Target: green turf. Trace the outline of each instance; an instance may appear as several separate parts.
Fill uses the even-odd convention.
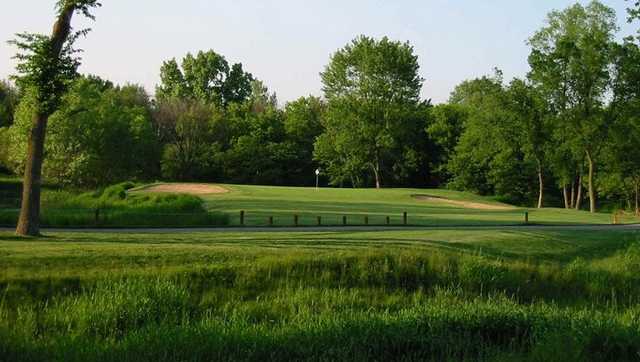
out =
[[[306,188],[224,185],[232,192],[204,196],[207,207],[211,210],[220,211],[230,215],[232,225],[238,225],[240,221],[240,212],[245,210],[245,224],[251,226],[269,226],[269,217],[273,217],[274,226],[289,226],[294,224],[294,215],[298,215],[299,225],[316,225],[318,215],[323,225],[342,225],[343,216],[347,216],[347,223],[353,225],[364,225],[366,215],[371,225],[385,225],[387,215],[393,225],[403,224],[403,212],[408,212],[408,223],[412,225],[431,226],[476,225],[514,225],[523,223],[525,210],[529,212],[530,223],[545,224],[612,224],[612,215],[607,213],[590,214],[589,212],[549,208],[541,210],[520,208],[509,210],[481,210],[417,200],[412,195],[431,195],[456,200],[478,202],[494,205],[507,206],[487,197],[482,197],[469,193],[438,189],[360,189]],[[619,222],[638,222],[638,218],[622,217]]]
[[[283,255],[290,256],[310,257],[321,255],[359,254],[373,251],[390,252],[428,253],[432,251],[471,254],[525,261],[566,263],[581,258],[588,260],[601,260],[627,247],[640,236],[638,231],[606,231],[546,230],[534,231],[470,229],[466,230],[435,229],[422,231],[312,232],[270,232],[250,233],[236,232],[155,234],[121,233],[51,233],[41,238],[19,238],[9,232],[0,233],[0,279],[8,279],[21,276],[51,277],[65,275],[81,277],[101,273],[106,269],[110,271],[126,270],[137,272],[146,268],[158,269],[191,268],[223,262],[251,262],[257,258],[271,258]]]
[[[640,233],[633,231],[571,231],[439,230],[421,231],[347,232],[312,232],[133,234],[52,233],[42,238],[19,238],[10,233],[0,233],[0,360],[116,361],[303,360],[487,360],[491,361],[544,360],[636,361],[640,346]]]

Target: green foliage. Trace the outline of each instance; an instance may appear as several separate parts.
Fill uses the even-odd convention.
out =
[[[18,103],[19,99],[18,91],[13,87],[10,83],[2,81],[0,84],[0,128],[7,127],[11,126],[13,122],[14,113]]]
[[[86,186],[96,186],[108,184],[132,178],[147,179],[158,173],[157,168],[159,149],[151,122],[150,105],[148,97],[142,88],[135,86],[114,87],[111,83],[95,77],[79,77],[64,97],[59,109],[49,119],[48,142],[45,147],[47,155],[42,172],[49,181],[63,185]],[[16,123],[9,132],[12,143],[9,149],[9,163],[15,173],[20,174],[23,167],[32,115],[35,109],[32,96],[27,96],[20,105],[16,114]]]
[[[215,165],[213,165],[215,153],[218,147],[215,141],[215,125],[221,114],[217,107],[197,101],[182,100],[175,98],[159,102],[154,113],[154,121],[160,133],[160,138],[164,146],[162,158],[162,174],[166,179],[177,180],[212,179],[215,174]]]
[[[9,173],[9,169],[10,159],[9,152],[10,146],[9,129],[7,128],[0,128],[0,173]]]
[[[434,165],[435,170],[441,175],[444,180],[448,179],[450,176],[446,169],[447,164],[455,152],[456,147],[464,130],[469,114],[469,110],[465,105],[453,103],[451,104],[444,104],[438,105],[432,108],[430,114],[430,121],[426,130],[430,139],[438,146],[435,152],[431,161]]]
[[[77,51],[73,48],[73,44],[78,37],[85,34],[81,32],[70,37],[65,44],[62,53],[57,61],[52,61],[51,56],[53,49],[51,38],[45,35],[24,33],[17,34],[18,39],[10,42],[23,52],[15,56],[18,62],[16,69],[21,75],[15,78],[16,83],[23,89],[33,92],[33,96],[44,114],[51,114],[58,108],[61,98],[67,90],[77,75],[77,69],[80,64],[80,59],[75,55]]]
[[[245,72],[239,62],[230,66],[224,56],[210,50],[206,52],[200,51],[195,57],[189,52],[183,59],[180,66],[175,59],[164,62],[161,69],[161,83],[156,90],[157,99],[164,100],[171,98],[186,98],[206,103],[225,107],[231,103],[245,101],[251,95],[253,76]]]
[[[4,165],[16,174],[23,174],[24,170],[24,164],[27,150],[27,146],[29,131],[32,125],[34,112],[37,110],[37,100],[34,92],[27,92],[22,98],[16,109],[12,126],[7,129],[5,136],[8,141],[4,146],[0,146],[0,148],[4,148],[5,159],[3,161]]]
[[[556,122],[556,132],[562,133],[555,139],[570,144],[564,149],[577,148],[581,155],[577,162],[581,163],[583,158],[588,162],[589,172],[588,184],[590,193],[591,211],[595,211],[595,190],[593,176],[597,163],[601,161],[601,151],[604,145],[610,121],[603,111],[603,106],[611,86],[611,75],[609,71],[612,64],[612,52],[614,48],[614,34],[618,30],[614,10],[597,1],[593,1],[586,6],[575,4],[562,11],[555,11],[549,14],[547,25],[534,34],[529,41],[532,50],[529,61],[531,67],[530,78],[539,85],[548,100]]]
[[[76,77],[80,59],[77,55],[80,51],[74,48],[74,44],[77,39],[87,34],[89,30],[85,29],[66,36],[59,45],[55,43],[56,39],[42,34],[24,33],[16,34],[17,39],[9,42],[20,50],[14,57],[17,61],[16,69],[19,75],[14,78],[20,89],[30,91],[38,105],[37,112],[42,115],[49,115],[57,109],[62,97]],[[59,0],[56,5],[60,14],[71,9],[71,14],[79,12],[92,19],[91,9],[101,6],[97,0]],[[60,28],[63,32],[71,30]],[[56,48],[60,48],[59,55]],[[60,23],[56,25],[65,27]]]
[[[223,163],[226,179],[234,183],[269,184],[283,185],[293,181],[287,178],[298,174],[288,175],[288,166],[296,161],[297,156],[294,144],[287,140],[284,125],[284,113],[272,106],[262,107],[262,103],[255,103],[251,102],[235,108],[230,112],[229,116],[232,122],[237,124],[244,123],[247,128],[240,134],[233,138],[229,148],[225,151]],[[298,170],[292,169],[292,173]]]
[[[639,200],[640,176],[638,165],[640,161],[640,151],[637,146],[640,141],[640,126],[638,114],[640,110],[640,49],[638,45],[626,40],[622,45],[616,45],[614,52],[613,89],[613,99],[607,111],[614,120],[609,129],[609,137],[603,151],[604,166],[605,172],[599,180],[599,190],[610,198],[627,202],[630,209],[638,209]],[[625,204],[617,206],[623,208]]]
[[[233,103],[225,110],[199,103],[175,99],[161,102],[154,117],[161,133],[165,146],[162,164],[164,178],[190,180],[210,180],[238,183],[267,184],[299,184],[310,183],[304,177],[308,178],[311,173],[311,150],[320,120],[305,119],[301,117],[321,117],[313,114],[322,110],[310,108],[308,112],[299,105],[289,107],[284,111],[277,109],[275,99],[264,87],[261,83],[255,82],[256,88],[262,89],[253,93],[250,99],[242,103]],[[298,122],[294,127],[303,127],[303,122],[310,122],[307,129],[289,128],[290,133],[285,129],[289,111],[293,114],[289,122]]]
[[[326,112],[326,103],[320,98],[311,96],[307,97],[302,97],[285,105],[284,114],[284,125],[285,137],[288,141],[291,151],[295,157],[289,161],[287,167],[294,178],[288,181],[295,185],[309,185],[314,181],[312,176],[317,168],[317,164],[312,162],[315,142],[323,131],[323,122]]]
[[[526,203],[532,199],[533,183],[535,172],[522,147],[525,140],[521,132],[523,128],[516,124],[517,118],[511,108],[513,104],[510,100],[509,88],[504,86],[501,72],[497,71],[493,77],[486,77],[464,82],[451,94],[451,102],[465,108],[468,113],[463,132],[455,149],[455,154],[449,161],[447,169],[453,176],[450,186],[457,189],[467,190],[484,194],[495,194],[512,203]]]
[[[421,103],[419,98],[423,80],[418,76],[419,65],[412,47],[407,43],[394,42],[385,37],[379,40],[361,36],[334,54],[331,61],[322,74],[323,88],[327,102],[327,114],[324,120],[326,131],[317,141],[316,158],[324,166],[330,177],[332,184],[341,184],[349,180],[355,186],[360,184],[365,170],[369,170],[379,187],[384,176],[389,175],[392,180],[405,166],[414,171],[419,168],[420,160],[414,160],[410,155],[424,156],[412,141],[415,135],[424,133],[425,122],[424,113],[425,104]]]

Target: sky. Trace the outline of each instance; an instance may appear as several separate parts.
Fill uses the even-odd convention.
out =
[[[95,11],[96,23],[76,18],[75,28],[92,27],[88,37],[79,41],[78,46],[84,50],[81,72],[94,74],[121,84],[130,83],[142,84],[152,95],[159,80],[159,70],[163,61],[173,58],[180,59],[189,52],[211,49],[225,56],[230,63],[242,63],[245,69],[266,83],[271,91],[275,91],[281,104],[308,95],[322,96],[320,75],[333,53],[359,35],[378,37],[387,36],[394,40],[411,42],[419,58],[421,75],[425,80],[422,96],[436,103],[446,102],[450,93],[461,81],[491,73],[494,67],[502,68],[506,79],[526,75],[529,49],[525,41],[543,25],[548,12],[567,7],[576,1],[567,0],[249,0],[102,0],[103,7]],[[21,0],[4,3],[0,15],[0,80],[15,73],[14,47],[6,43],[19,31],[49,33],[54,19],[54,0]],[[634,33],[639,24],[627,25],[625,9],[629,3],[623,0],[605,0],[601,2],[616,10],[621,31],[619,37]]]

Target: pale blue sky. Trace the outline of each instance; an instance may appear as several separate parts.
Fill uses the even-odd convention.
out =
[[[242,62],[246,69],[265,82],[278,96],[281,103],[309,94],[321,95],[320,75],[331,54],[358,35],[363,34],[378,37],[386,35],[393,39],[412,42],[419,57],[422,75],[426,80],[422,95],[437,103],[445,101],[455,85],[463,80],[489,73],[495,65],[504,70],[506,77],[523,76],[528,70],[526,59],[529,51],[525,41],[537,29],[542,26],[548,11],[563,8],[575,2],[568,0],[385,0],[327,0],[323,1],[289,0],[234,0],[230,1],[180,0],[103,0],[104,7],[96,11],[97,20],[88,39],[78,43],[85,51],[81,72],[96,74],[119,83],[132,82],[141,84],[152,93],[159,78],[159,69],[162,61],[174,57],[180,58],[188,52],[211,49],[226,56],[230,62]],[[52,21],[54,0],[21,0],[4,3],[0,15],[0,79],[14,73],[13,48],[5,43],[18,31],[49,32]],[[606,0],[602,1],[617,11],[622,35],[631,34],[637,26],[626,25],[625,0]]]

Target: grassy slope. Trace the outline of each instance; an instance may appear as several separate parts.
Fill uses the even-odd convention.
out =
[[[282,233],[181,233],[172,235],[162,234],[111,234],[53,233],[42,238],[32,239],[19,238],[8,232],[0,233],[0,280],[11,280],[15,278],[53,278],[63,276],[82,277],[98,275],[104,272],[145,272],[146,267],[154,270],[165,269],[170,272],[218,263],[251,263],[254,259],[281,257],[310,257],[328,255],[338,257],[372,252],[399,253],[403,252],[416,253],[444,252],[456,255],[460,253],[540,263],[565,263],[581,258],[591,261],[602,260],[627,247],[631,242],[639,239],[640,233],[632,231],[515,231],[483,230],[432,230],[424,231]]]
[[[0,354],[11,360],[110,360],[114,361],[227,360],[527,360],[634,360],[640,344],[639,266],[640,258],[640,233],[631,231],[601,232],[456,230],[417,231],[289,233],[98,234],[54,233],[43,238],[21,239],[9,233],[0,233]]]
[[[300,214],[300,224],[315,225],[317,216],[321,216],[324,224],[341,225],[343,215],[349,215],[349,224],[364,224],[364,215],[368,215],[370,224],[385,224],[385,216],[390,216],[393,224],[401,224],[403,212],[409,212],[409,223],[415,225],[480,225],[519,224],[523,222],[525,209],[520,208],[504,211],[474,210],[438,203],[419,201],[410,196],[417,194],[425,194],[457,200],[480,202],[501,205],[490,198],[482,197],[468,193],[437,189],[385,189],[381,190],[367,189],[327,189],[276,187],[225,185],[233,192],[206,196],[205,199],[210,209],[229,213],[233,224],[239,224],[239,210],[246,210],[246,225],[267,225],[269,215],[274,217],[275,225],[293,225],[293,214]],[[544,224],[610,224],[613,216],[603,213],[593,214],[561,209],[529,209],[530,222]],[[625,218],[621,222],[637,222],[637,219]]]
[[[125,182],[94,191],[84,192],[44,188],[42,203],[41,224],[45,227],[163,227],[187,227],[227,225],[227,216],[219,213],[213,213],[206,210],[201,199],[192,195],[156,194],[132,194],[126,192],[136,185],[131,182]],[[0,177],[0,226],[15,226],[18,218],[21,185],[16,178]]]

